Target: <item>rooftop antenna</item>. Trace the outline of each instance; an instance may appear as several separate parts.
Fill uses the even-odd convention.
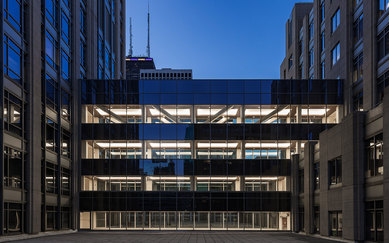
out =
[[[149,2],[148,4],[148,30],[147,45],[147,57],[150,57],[150,15],[149,6]]]
[[[130,16],[130,41],[129,56],[132,57],[133,55],[133,42],[132,27],[132,19]]]

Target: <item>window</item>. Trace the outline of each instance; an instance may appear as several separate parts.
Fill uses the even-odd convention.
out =
[[[338,157],[329,161],[328,160],[329,177],[329,181],[330,185],[335,185],[342,182],[342,158],[340,157]]]
[[[62,50],[61,55],[61,75],[64,80],[68,82],[70,81],[69,78],[70,78],[69,74],[70,68],[69,58],[67,54]]]
[[[15,203],[4,203],[4,211],[3,215],[4,219],[3,224],[4,222],[3,230],[4,228],[4,234],[9,234],[22,233],[22,231],[24,223],[23,214],[24,209],[23,204]]]
[[[22,83],[21,76],[21,64],[22,60],[21,54],[22,54],[21,50],[8,36],[4,35],[4,46],[3,44],[4,50],[3,54],[4,66],[4,73],[9,77],[20,84]]]
[[[315,163],[313,169],[314,182],[313,185],[314,183],[313,187],[314,185],[314,190],[316,190],[320,189],[320,165],[319,163]]]
[[[4,168],[3,166],[4,172],[4,186],[7,187],[18,188],[22,188],[23,184],[23,159],[22,152],[12,148],[6,147],[4,147],[4,158],[3,162]]]
[[[57,110],[58,102],[58,85],[56,81],[46,74],[46,105],[56,111]]]
[[[338,43],[332,50],[332,65],[335,65],[340,59],[340,43]]]
[[[82,34],[86,35],[86,12],[84,8],[82,7],[80,7],[80,30]]]
[[[389,8],[389,0],[379,0],[379,11],[378,9],[379,13],[378,14],[380,18]]]
[[[66,168],[61,168],[61,194],[64,195],[70,195],[70,170]]]
[[[288,60],[288,69],[290,69],[293,65],[293,55],[291,55]]]
[[[46,230],[53,230],[57,229],[57,215],[56,206],[46,206]]]
[[[71,153],[70,154],[71,148],[70,150],[71,145],[70,140],[71,136],[69,132],[64,129],[62,129],[61,136],[61,141],[62,139],[61,146],[61,155],[66,157],[70,157]]]
[[[325,48],[325,32],[322,32],[320,36],[320,48],[321,52],[324,52]]]
[[[66,91],[62,89],[61,95],[62,99],[61,106],[61,116],[67,120],[70,120],[70,96]]]
[[[57,193],[57,169],[57,165],[52,164],[50,163],[46,163],[46,178],[45,182],[46,188],[46,192],[51,193]]]
[[[312,67],[313,67],[314,63],[314,49],[310,49],[309,54],[309,68]]]
[[[55,152],[57,152],[58,140],[58,125],[53,121],[47,118],[46,125],[46,149],[51,150]]]
[[[293,24],[292,16],[292,14],[288,20],[288,47],[290,47],[293,41],[293,27],[292,22]]]
[[[338,9],[332,17],[331,19],[332,33],[335,32],[338,27],[339,27],[340,23],[340,9]]]
[[[53,37],[46,31],[45,48],[46,56],[46,60],[48,64],[54,68],[57,68],[55,67],[56,59],[56,43]]]
[[[64,12],[62,12],[61,17],[61,36],[64,41],[67,45],[70,45],[70,33],[69,29],[70,29],[69,23],[69,19]]]
[[[47,0],[45,1],[46,13],[46,17],[50,23],[54,26],[55,26],[56,22],[56,11],[55,0]]]
[[[325,2],[323,1],[320,6],[320,12],[321,22],[323,23],[325,20]]]
[[[366,235],[366,240],[373,241],[383,242],[384,240],[384,222],[383,217],[384,219],[383,208],[383,201],[381,200],[377,200],[375,201],[367,201],[365,204],[366,211],[365,214],[365,219],[366,225],[365,223]]]
[[[321,73],[321,78],[324,79],[325,79],[325,75],[326,77],[325,72],[325,61],[322,61],[320,66],[321,70],[320,69]]]
[[[385,30],[378,34],[377,39],[378,58],[379,61],[389,53],[389,28],[388,26]]]
[[[20,32],[21,30],[21,5],[20,0],[4,0],[4,18],[8,20],[8,21],[14,28]]]
[[[332,211],[329,213],[330,227],[330,234],[331,236],[340,237],[342,236],[342,212],[340,211]]]
[[[365,157],[367,158],[366,165],[366,177],[370,177],[379,175],[383,175],[384,168],[383,165],[383,134],[381,133],[371,138],[366,141],[367,148],[366,149],[367,156]]]
[[[355,9],[362,1],[363,0],[353,0],[353,5]]]
[[[358,92],[354,92],[357,94],[354,94],[352,98],[353,98],[353,107],[352,107],[354,111],[363,111],[363,90],[362,90]]]
[[[85,42],[81,40],[80,43],[80,65],[85,68],[86,66],[86,46]]]
[[[312,22],[310,22],[309,27],[309,39],[310,41],[313,40],[314,36],[314,23]]]
[[[354,57],[353,64],[353,82],[357,82],[363,79],[363,53],[362,51],[355,59]]]
[[[300,58],[303,53],[303,41],[304,40],[300,39],[298,45],[298,49],[299,55],[298,55]]]
[[[23,105],[22,101],[15,96],[6,91],[4,93],[4,108],[3,113],[4,119],[3,117],[4,123],[4,130],[8,131],[14,134],[21,136],[23,135]]]
[[[379,77],[378,77],[377,81],[376,94],[377,99],[376,104],[377,105],[383,101],[384,95],[384,91],[385,87],[389,86],[389,71],[387,72]]]
[[[354,44],[355,44],[360,40],[363,38],[363,15],[362,13],[354,23],[353,25],[353,29],[354,35],[353,34],[354,40]]]

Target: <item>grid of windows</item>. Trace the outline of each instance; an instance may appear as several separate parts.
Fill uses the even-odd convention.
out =
[[[380,17],[385,14],[385,13],[389,8],[389,0],[378,0],[379,2],[378,14],[379,16]]]
[[[389,53],[389,27],[386,27],[385,30],[384,30],[378,34],[377,39],[378,56],[378,60],[380,60],[384,57]]]
[[[64,42],[68,45],[70,45],[70,23],[69,19],[64,12],[62,12],[61,17],[61,36]]]

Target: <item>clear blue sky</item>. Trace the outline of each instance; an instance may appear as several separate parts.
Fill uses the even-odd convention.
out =
[[[266,79],[279,78],[279,67],[283,59],[285,51],[285,25],[295,2],[311,2],[306,0],[149,0],[151,17],[151,55],[155,61],[157,68],[184,68],[193,69],[193,77],[198,79],[207,78],[219,78],[224,79],[231,78],[262,78]],[[132,17],[133,27],[133,43],[135,55],[145,55],[147,38],[147,0],[126,0],[126,54],[128,53],[129,41],[129,17]]]

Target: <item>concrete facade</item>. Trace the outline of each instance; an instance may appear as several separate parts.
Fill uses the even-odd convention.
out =
[[[387,116],[388,88],[386,82],[386,74],[389,69],[387,53],[383,43],[386,39],[386,31],[389,21],[389,17],[385,1],[370,1],[314,0],[310,8],[306,5],[296,4],[286,25],[286,45],[285,58],[280,67],[280,77],[286,79],[312,79],[323,78],[342,79],[344,95],[343,117],[340,124],[321,133],[318,143],[314,145],[307,143],[304,152],[304,156],[300,156],[299,168],[294,169],[296,180],[304,180],[304,189],[299,189],[296,203],[303,214],[294,230],[310,234],[331,235],[331,216],[336,215],[342,225],[341,234],[335,237],[361,242],[367,241],[389,241],[388,230],[382,225],[388,225],[388,195],[386,176],[387,158],[383,155],[387,149],[388,135],[384,124]],[[341,159],[341,183],[330,181],[330,170],[334,159]],[[315,182],[312,167],[316,162],[319,169],[320,188],[312,189]],[[340,59],[334,62],[334,55],[333,51],[338,44],[340,48]],[[315,232],[315,217],[319,218],[320,230]],[[292,19],[294,33],[290,34],[288,25]],[[293,55],[293,66],[289,68],[290,55]],[[304,171],[303,178],[298,179],[300,170]],[[293,41],[287,40],[292,35]],[[369,168],[374,163],[375,169]],[[314,212],[320,210],[319,216]]]

